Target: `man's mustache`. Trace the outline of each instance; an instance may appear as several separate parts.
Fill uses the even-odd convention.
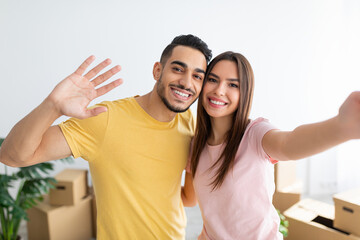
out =
[[[171,87],[175,87],[180,89],[185,90],[189,92],[191,92],[192,95],[196,95],[195,94],[194,90],[190,89],[191,88],[186,88],[182,85],[179,85],[172,84],[168,85]]]

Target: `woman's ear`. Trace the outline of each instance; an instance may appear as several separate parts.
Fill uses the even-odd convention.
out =
[[[153,76],[156,81],[158,81],[160,78],[162,70],[162,66],[160,62],[156,62],[153,67]]]

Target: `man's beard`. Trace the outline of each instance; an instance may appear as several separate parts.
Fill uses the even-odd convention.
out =
[[[157,86],[157,93],[161,99],[162,101],[169,110],[176,113],[179,113],[187,111],[192,104],[196,101],[196,99],[190,104],[186,108],[182,108],[176,107],[170,104],[168,100],[165,97],[165,93],[164,95],[165,89],[165,88],[163,84],[162,83],[162,76],[160,76]],[[176,85],[176,87],[181,89],[185,89],[193,93],[195,92],[193,91],[184,87],[185,86],[180,85]]]

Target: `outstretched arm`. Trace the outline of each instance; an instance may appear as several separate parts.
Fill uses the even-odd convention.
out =
[[[360,138],[360,92],[353,92],[345,101],[340,108],[337,116],[322,122],[304,125],[298,127],[292,131],[288,132],[274,130],[270,131],[264,135],[262,142],[263,147],[266,153],[276,160],[295,160],[307,157],[319,153],[328,149],[351,139],[356,139]]]
[[[120,66],[116,66],[104,73],[96,77],[99,72],[111,63],[111,59],[106,59],[87,73],[84,74],[89,65],[95,60],[95,56],[89,56],[80,66],[76,71],[59,83],[45,100],[29,114],[15,125],[3,143],[0,149],[0,162],[10,166],[21,167],[47,161],[66,157],[71,155],[71,151],[59,127],[57,126],[51,126],[56,119],[63,115],[83,119],[95,116],[107,110],[104,106],[91,109],[87,108],[90,102],[94,99],[108,92],[121,84],[122,80],[118,79],[102,87],[94,89],[99,85],[120,71]]]

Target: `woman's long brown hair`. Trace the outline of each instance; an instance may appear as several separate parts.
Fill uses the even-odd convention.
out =
[[[224,60],[228,60],[236,63],[240,80],[240,85],[239,87],[240,95],[238,108],[233,115],[233,123],[225,139],[226,146],[220,156],[211,168],[220,165],[214,179],[209,185],[212,185],[214,190],[220,187],[224,180],[226,175],[233,166],[235,157],[237,151],[249,121],[249,116],[252,102],[254,87],[254,76],[252,68],[247,59],[241,54],[229,51],[221,54],[214,58],[210,63],[206,71],[204,86],[208,78],[209,74],[218,62]],[[203,106],[203,94],[201,93],[198,100],[197,117],[197,124],[193,144],[193,149],[191,163],[192,175],[195,176],[201,153],[202,152],[211,133],[211,126],[210,117],[205,110]]]

